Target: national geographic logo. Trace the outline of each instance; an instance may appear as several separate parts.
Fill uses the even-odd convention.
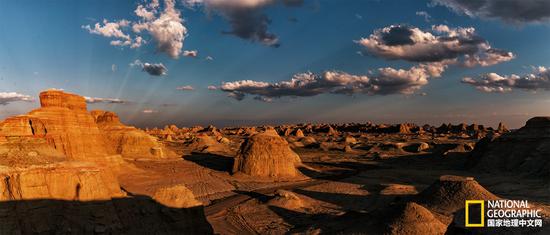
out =
[[[542,220],[541,209],[537,209],[531,208],[527,200],[490,200],[486,201],[482,200],[465,200],[465,227],[510,227],[514,228],[531,227],[542,227]]]
[[[484,227],[485,225],[485,201],[481,200],[466,200],[465,205],[465,226],[468,227]]]

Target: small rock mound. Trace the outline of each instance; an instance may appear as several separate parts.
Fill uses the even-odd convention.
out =
[[[301,138],[305,137],[305,136],[302,130],[300,129],[298,129],[295,134],[295,135],[297,138]]]
[[[190,142],[189,147],[192,152],[199,153],[206,153],[220,155],[230,155],[234,157],[235,151],[231,149],[229,145],[230,141],[224,137],[217,137],[209,135],[203,134],[199,134]]]
[[[345,143],[347,144],[354,145],[358,143],[358,141],[352,136],[346,136],[344,140]]]
[[[472,177],[467,177],[448,175],[444,175],[430,186],[415,197],[415,201],[438,213],[449,214],[454,212],[464,207],[465,200],[495,200],[499,198],[483,187]]]
[[[182,185],[178,185],[174,186],[158,189],[154,194],[153,199],[165,206],[172,208],[188,208],[202,205],[202,203],[196,200],[192,192],[186,186]]]
[[[391,208],[389,213],[387,214],[388,220],[386,224],[387,228],[385,234],[401,234],[414,235],[437,234],[445,234],[446,229],[447,226],[440,221],[427,209],[420,205],[413,202],[408,202],[410,203],[396,205]]]
[[[282,138],[272,129],[267,129],[265,133],[256,134],[248,138],[242,145],[236,157],[233,169],[233,173],[243,173],[247,175],[272,178],[284,178],[301,176],[296,167],[298,165],[302,163],[298,155],[293,151],[290,148],[287,141]]]
[[[302,142],[305,147],[309,147],[313,145],[317,144],[317,140],[313,137],[310,136],[306,137],[305,137],[301,139],[301,144]]]
[[[268,205],[275,206],[287,209],[294,210],[302,208],[307,206],[307,203],[294,193],[290,191],[284,190],[277,190],[277,191],[274,198],[268,201]]]

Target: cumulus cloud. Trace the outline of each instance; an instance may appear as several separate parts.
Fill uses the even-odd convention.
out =
[[[124,104],[128,102],[126,101],[115,98],[106,98],[90,97],[84,96],[86,103],[93,104],[101,103],[116,104]]]
[[[111,45],[121,46],[124,44],[131,45],[131,37],[127,34],[122,31],[122,28],[129,26],[130,22],[124,19],[116,22],[110,22],[104,18],[103,25],[97,22],[93,27],[89,25],[82,26],[82,28],[88,31],[89,33],[111,38],[115,38],[116,40],[111,41]]]
[[[145,63],[143,64],[143,68],[142,70],[153,76],[162,76],[167,74],[167,68],[161,63],[155,64]]]
[[[216,90],[219,88],[213,85],[211,85],[206,88],[209,90]]]
[[[162,76],[167,75],[168,69],[161,63],[152,64],[150,63],[144,63],[139,60],[135,60],[134,62],[130,64],[130,66],[135,67],[137,66],[142,68],[142,71],[146,72],[150,75],[155,76]]]
[[[269,25],[271,21],[268,16],[264,13],[264,8],[281,3],[285,6],[290,7],[298,7],[303,5],[303,0],[229,0],[183,0],[190,7],[202,5],[208,13],[212,13],[220,15],[228,21],[232,29],[223,33],[235,35],[240,38],[254,42],[258,42],[265,45],[275,47],[279,47],[279,38],[268,30]]]
[[[477,0],[473,1],[469,0],[431,0],[436,5],[442,5],[447,7],[460,14],[464,14],[473,17],[496,19],[502,20],[505,22],[517,24],[520,23],[547,22],[550,20],[550,1],[544,0]]]
[[[189,85],[184,85],[186,86],[182,86],[176,87],[176,90],[183,91],[191,91],[195,90],[194,87],[193,87]]]
[[[506,62],[516,57],[512,52],[496,49],[487,49],[484,53],[469,55],[465,55],[464,65],[467,67],[484,66],[482,67],[491,66],[502,62]]]
[[[97,34],[106,37],[115,38],[109,43],[114,46],[128,46],[131,48],[137,48],[148,42],[143,38],[143,34],[148,34],[156,43],[157,51],[166,54],[172,58],[178,58],[182,51],[184,39],[187,35],[187,28],[183,25],[184,21],[181,17],[180,12],[175,6],[175,0],[164,0],[164,8],[162,11],[158,0],[152,0],[146,5],[139,4],[134,12],[140,20],[133,22],[126,20],[122,20],[115,22],[110,22],[104,19],[103,24],[97,23],[93,26],[87,25],[81,27],[93,34]]]
[[[187,50],[183,51],[183,56],[190,57],[197,57],[198,55],[198,51],[196,50],[192,50],[190,51]]]
[[[518,89],[530,91],[545,90],[550,90],[550,68],[542,67],[543,66],[534,68],[532,72],[522,76],[516,75],[515,74],[502,76],[495,73],[490,73],[482,75],[476,79],[469,77],[462,78],[462,83],[464,83],[473,86],[480,91],[485,92],[489,92],[504,93],[513,91],[514,89]]]
[[[439,62],[459,59],[464,60],[463,64],[470,67],[478,65],[481,66],[488,66],[511,60],[515,57],[513,53],[506,51],[492,48],[490,44],[484,39],[476,34],[474,28],[451,28],[445,25],[434,25],[428,32],[415,27],[400,25],[392,25],[390,26],[376,30],[369,37],[361,39],[355,42],[362,46],[370,54],[375,56],[393,60],[404,60],[414,62]]]
[[[6,105],[13,102],[33,102],[34,100],[35,99],[30,96],[14,92],[0,92],[0,105]]]
[[[420,64],[407,69],[396,69],[388,67],[378,69],[376,74],[370,75],[354,75],[339,71],[327,71],[322,74],[306,73],[295,74],[290,80],[273,83],[259,81],[245,80],[221,83],[220,89],[225,92],[228,92],[230,97],[240,100],[244,99],[246,95],[254,95],[256,100],[267,101],[271,102],[272,98],[289,97],[303,97],[319,95],[325,93],[350,95],[357,94],[379,95],[400,94],[413,94],[419,89],[428,84],[430,78],[440,77],[447,65],[443,63],[431,63],[427,64]]]

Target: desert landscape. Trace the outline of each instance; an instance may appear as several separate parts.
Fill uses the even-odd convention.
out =
[[[63,234],[67,233],[190,234],[429,234],[518,233],[517,229],[464,228],[464,200],[523,199],[542,211],[544,223],[550,222],[550,163],[549,159],[550,117],[533,117],[519,130],[508,130],[503,123],[496,128],[473,124],[444,124],[438,127],[406,123],[393,125],[368,123],[332,124],[305,124],[273,126],[217,128],[213,126],[181,128],[174,126],[143,130],[122,124],[114,112],[95,110],[89,111],[83,97],[58,90],[48,90],[40,93],[40,108],[26,114],[8,118],[0,123],[1,203],[0,234]],[[549,232],[548,228],[521,228],[520,233],[545,234]]]

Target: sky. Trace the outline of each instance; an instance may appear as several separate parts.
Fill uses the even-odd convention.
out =
[[[437,125],[444,123],[475,123],[495,126],[501,121],[513,128],[521,127],[529,117],[550,115],[550,1],[530,0],[483,0],[479,1],[449,0],[166,0],[129,1],[97,0],[16,1],[0,0],[0,119],[28,112],[39,107],[38,94],[46,89],[60,89],[87,97],[88,110],[101,109],[117,112],[124,123],[144,127],[160,127],[169,124],[181,126],[208,125],[229,126],[313,122],[335,123],[358,122],[394,123],[407,122]]]

